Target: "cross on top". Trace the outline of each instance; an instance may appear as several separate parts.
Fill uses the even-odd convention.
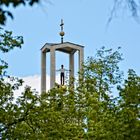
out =
[[[61,25],[60,23],[61,28],[61,32],[63,32],[63,25],[64,27],[63,19],[61,19]]]
[[[60,23],[61,29],[60,35],[61,37],[61,43],[63,43],[63,37],[65,34],[63,30],[64,22],[63,24],[63,19],[61,19],[61,25]]]

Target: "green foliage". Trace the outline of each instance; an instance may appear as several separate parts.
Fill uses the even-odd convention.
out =
[[[94,91],[100,94],[102,98],[107,98],[107,93],[111,92],[111,90],[113,87],[115,85],[121,82],[122,74],[123,74],[119,69],[118,63],[122,60],[122,53],[121,55],[118,51],[112,52],[112,49],[106,50],[105,47],[102,47],[101,50],[98,50],[96,55],[94,56],[96,57],[89,57],[85,63],[82,74],[82,78],[83,77],[86,79],[83,81],[87,89],[87,91]],[[119,47],[118,50],[120,49]]]
[[[7,133],[8,129],[9,128],[14,126],[15,122],[18,122],[18,120],[16,116],[18,114],[16,113],[17,105],[13,103],[14,98],[13,91],[19,88],[19,86],[21,86],[23,82],[21,79],[16,79],[18,78],[11,77],[6,74],[6,69],[8,68],[8,64],[3,60],[0,59],[0,132],[1,136],[3,135],[2,139],[3,138],[4,140],[6,137],[2,134],[4,134]],[[21,45],[23,42],[23,41],[22,37],[14,37],[12,36],[12,32],[6,31],[2,31],[4,30],[0,29],[0,50],[2,53],[6,53],[15,48],[16,47],[21,47]]]
[[[89,140],[93,139],[96,140],[139,140],[140,136],[140,77],[132,70],[128,70],[128,77],[125,81],[122,76],[122,73],[119,69],[118,63],[122,60],[122,56],[119,52],[119,49],[113,52],[112,48],[108,50],[102,47],[94,57],[89,57],[83,65],[83,69],[80,73],[79,81],[74,89],[73,83],[64,87],[56,87],[48,92],[40,95],[27,86],[22,94],[18,98],[14,99],[14,93],[23,83],[22,79],[11,77],[7,75],[6,70],[8,68],[8,64],[4,61],[0,59],[0,139],[20,139],[57,140],[71,139],[76,140],[82,139]],[[20,48],[23,43],[23,38],[20,36],[14,37],[10,31],[5,31],[0,28],[0,53],[6,53],[15,48]],[[25,5],[32,5],[41,1],[39,0],[0,0],[0,24],[4,25],[8,16],[13,17],[11,12],[3,9],[3,7],[7,7],[11,6],[16,7],[22,4]],[[123,2],[127,2],[134,15],[137,15],[137,3],[133,0],[122,1]],[[120,85],[118,87],[119,96],[115,98],[112,96],[116,85]],[[121,1],[116,0],[115,4]],[[122,81],[124,82],[122,86]]]
[[[5,10],[5,7],[9,7],[11,5],[15,8],[20,5],[27,5],[27,4],[31,6],[32,6],[36,3],[39,3],[40,0],[0,0],[0,23],[1,25],[5,25],[5,23],[7,19],[8,16],[12,18],[13,19],[14,18],[12,14],[9,10]]]
[[[22,85],[23,81],[21,80],[9,77],[9,82],[5,82],[5,76],[3,72],[8,66],[5,62],[1,65],[0,82],[0,135],[1,139],[19,139],[58,140],[73,139],[78,140],[80,139],[89,140],[93,139],[98,140],[138,140],[140,136],[140,77],[132,70],[128,70],[128,77],[122,85],[121,81],[123,80],[122,73],[119,69],[118,64],[122,59],[122,55],[120,54],[118,50],[113,52],[112,49],[107,50],[103,46],[97,53],[95,57],[91,57],[84,63],[82,72],[80,74],[80,81],[77,81],[77,86],[74,88],[72,84],[58,88],[57,86],[46,93],[43,93],[40,95],[27,86],[22,94],[18,98],[14,99],[14,91]],[[119,96],[115,98],[111,96],[114,90],[112,88],[118,85]]]
[[[23,43],[23,37],[21,36],[12,36],[12,32],[10,31],[3,31],[2,27],[1,29],[0,27],[0,51],[1,51],[5,53],[6,53],[15,48],[16,47],[22,48],[21,47],[21,46]]]
[[[14,49],[15,48],[21,48],[21,46],[23,43],[23,37],[21,36],[13,36],[12,32],[10,31],[4,31],[1,27],[0,29],[0,54],[2,53],[6,53]],[[8,67],[8,64],[3,60],[0,58],[0,77],[3,78],[3,76],[7,76],[6,73],[5,69],[9,68]]]
[[[120,119],[119,118],[119,122],[123,124],[124,125],[123,127],[124,135],[126,138],[132,140],[130,139],[138,140],[140,137],[140,77],[136,75],[135,71],[131,69],[128,72],[128,78],[129,79],[125,80],[124,85],[123,87],[119,87],[120,94],[119,107],[120,110],[119,115],[124,118],[125,118],[124,120]]]

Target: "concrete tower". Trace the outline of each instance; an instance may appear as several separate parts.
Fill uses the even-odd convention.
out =
[[[65,33],[63,31],[63,26],[64,24],[62,19],[60,24],[61,28],[60,37],[61,35],[61,43],[46,43],[41,49],[41,93],[44,92],[46,92],[46,61],[46,54],[49,53],[50,53],[50,88],[53,88],[55,84],[56,70],[56,64],[55,52],[58,51],[69,54],[69,69],[71,70],[70,73],[70,77],[74,77],[74,55],[78,50],[78,54],[79,60],[78,58],[79,68],[79,72],[82,67],[82,65],[84,57],[84,46],[83,46],[69,42],[63,42],[63,37]]]

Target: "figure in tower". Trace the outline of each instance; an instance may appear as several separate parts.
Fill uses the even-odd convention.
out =
[[[71,71],[66,69],[65,70],[64,65],[61,65],[61,68],[58,70],[56,71],[60,71],[60,81],[61,85],[64,85],[65,77],[65,72],[67,71]]]

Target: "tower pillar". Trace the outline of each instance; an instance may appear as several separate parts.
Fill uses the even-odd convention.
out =
[[[69,56],[69,71],[70,69],[69,79],[72,78],[74,78],[74,53],[70,53]]]
[[[56,70],[55,65],[55,48],[51,47],[50,50],[50,88],[53,88],[55,84],[55,74]]]
[[[83,48],[80,48],[79,53],[79,72],[82,68],[82,65],[84,57],[84,52]]]
[[[41,51],[41,92],[46,92],[46,52]]]

